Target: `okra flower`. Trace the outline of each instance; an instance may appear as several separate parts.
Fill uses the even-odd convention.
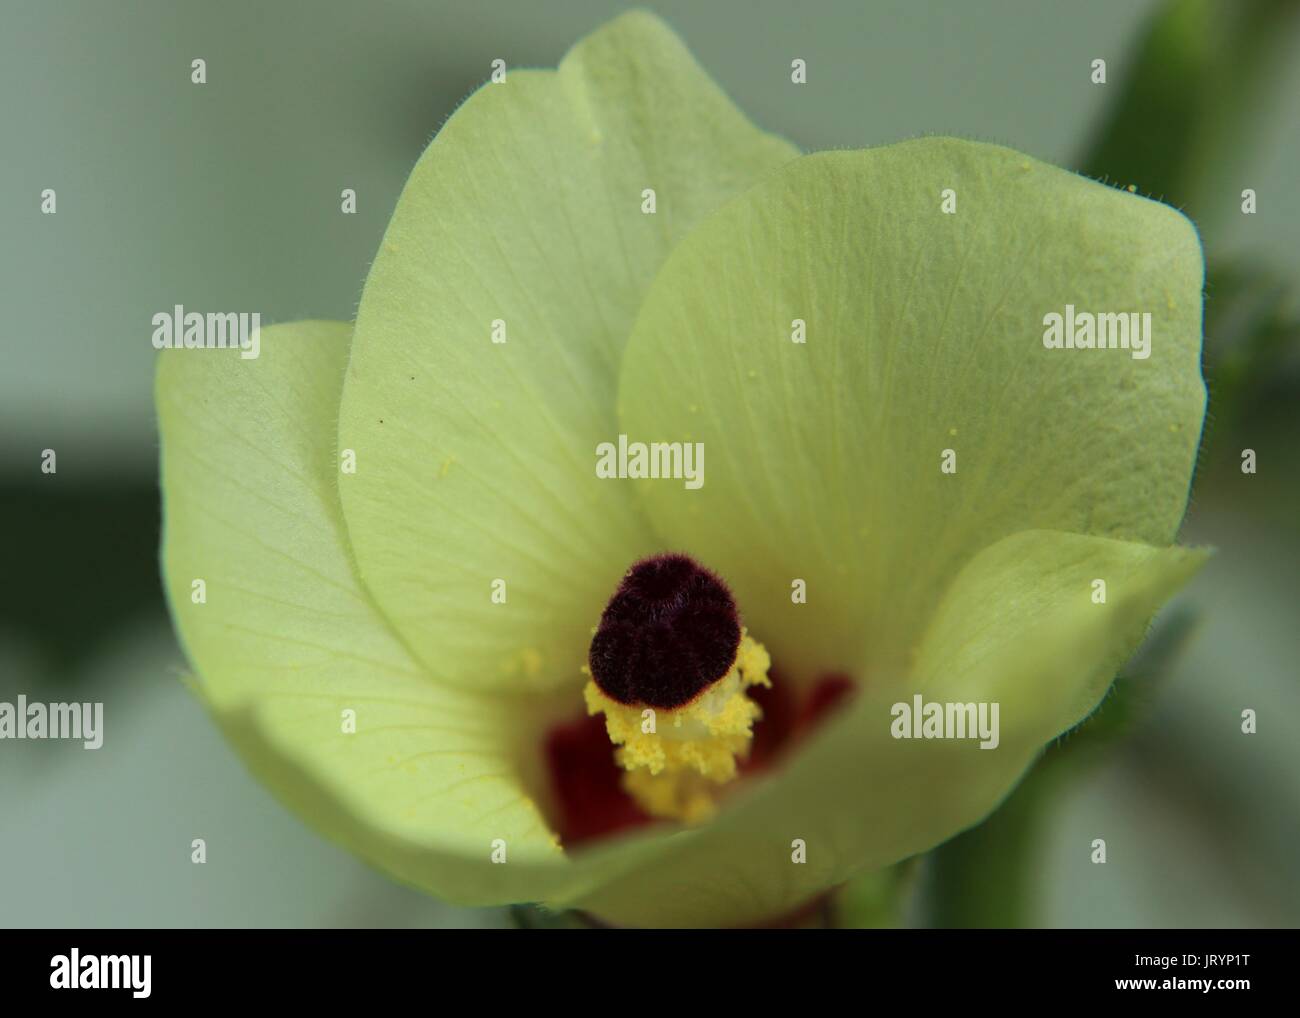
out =
[[[164,351],[158,372],[167,591],[200,696],[256,774],[311,824],[398,879],[462,904],[541,902],[628,924],[742,924],[781,916],[854,874],[924,852],[990,813],[1049,742],[1092,712],[1161,604],[1195,571],[1203,555],[1172,546],[1186,503],[1205,405],[1199,360],[1203,260],[1195,230],[1177,211],[994,146],[944,138],[808,155],[750,125],[657,19],[632,12],[578,43],[555,72],[512,69],[471,96],[438,133],[411,174],[365,285],[355,325],[307,321],[266,328],[257,360],[221,351]],[[967,738],[901,738],[895,704],[998,704],[996,747]],[[1045,322],[1139,323],[1150,313],[1148,356],[1094,342],[1052,343]],[[667,476],[695,449],[701,484]],[[622,455],[638,442],[664,471]],[[611,447],[622,449],[614,475],[600,463]]]

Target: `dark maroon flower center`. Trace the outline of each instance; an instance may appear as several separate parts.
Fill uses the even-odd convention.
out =
[[[644,559],[631,567],[603,612],[589,651],[589,667],[594,681],[605,695],[624,705],[642,704],[659,709],[675,709],[688,703],[731,670],[741,639],[741,627],[734,599],[722,580],[685,555],[668,554]]]

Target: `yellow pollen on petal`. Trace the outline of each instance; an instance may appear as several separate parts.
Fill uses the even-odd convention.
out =
[[[746,693],[752,686],[771,686],[767,673],[771,663],[767,650],[743,630],[735,661],[727,673],[688,704],[673,710],[618,703],[603,693],[594,681],[588,681],[583,693],[589,715],[604,714],[607,733],[615,747],[615,759],[627,772],[622,780],[625,789],[649,815],[696,824],[712,817],[721,787],[738,775],[737,763],[748,755],[753,736],[752,725],[763,716],[761,709]]]

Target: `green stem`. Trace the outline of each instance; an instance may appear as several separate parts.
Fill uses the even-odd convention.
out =
[[[1042,831],[1047,792],[1054,782],[1054,768],[1039,766],[1024,780],[998,810],[978,826],[949,841],[930,854],[925,880],[924,901],[927,925],[943,928],[1009,928],[1035,925],[1033,880],[1039,837]]]

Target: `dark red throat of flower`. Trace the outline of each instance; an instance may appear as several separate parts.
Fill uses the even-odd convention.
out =
[[[644,559],[631,567],[603,612],[589,651],[589,669],[596,684],[609,698],[626,705],[644,705],[659,709],[674,709],[687,705],[732,668],[741,639],[741,627],[734,599],[722,580],[685,555],[668,554]]]

